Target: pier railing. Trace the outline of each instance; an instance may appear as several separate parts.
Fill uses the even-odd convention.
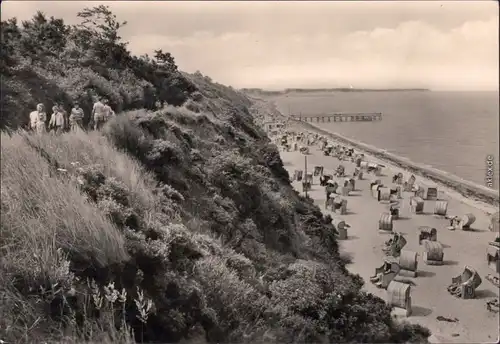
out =
[[[292,116],[292,118],[299,121],[310,122],[346,122],[369,121],[378,121],[382,120],[382,113],[376,112],[371,113],[338,113],[332,114],[310,115],[298,115]]]

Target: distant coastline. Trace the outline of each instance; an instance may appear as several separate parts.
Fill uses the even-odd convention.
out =
[[[282,90],[277,91],[267,90],[259,88],[243,88],[239,91],[249,94],[274,95],[282,95],[290,93],[305,93],[328,92],[395,92],[410,91],[427,92],[431,89],[421,88],[394,88],[382,89],[360,88],[289,88]]]

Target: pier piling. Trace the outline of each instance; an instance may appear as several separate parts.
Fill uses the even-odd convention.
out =
[[[378,121],[382,120],[382,113],[336,113],[332,114],[325,114],[320,116],[316,115],[305,116],[299,115],[301,116],[293,116],[294,120],[309,122],[314,122],[314,118],[316,118],[316,122],[331,122],[333,117],[333,122],[351,122],[374,121]]]

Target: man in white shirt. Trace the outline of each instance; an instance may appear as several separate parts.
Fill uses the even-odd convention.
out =
[[[92,116],[94,123],[94,130],[100,130],[104,124],[106,120],[106,111],[105,105],[100,101],[102,100],[98,98],[98,100],[94,103],[92,112]]]

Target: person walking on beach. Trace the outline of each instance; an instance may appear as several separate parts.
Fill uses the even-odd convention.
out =
[[[329,203],[330,198],[334,198],[338,187],[338,183],[330,179],[326,183],[325,189],[326,197],[325,204],[325,208],[327,208]]]
[[[82,129],[83,127],[84,112],[82,108],[80,107],[78,102],[75,102],[70,114],[69,119],[70,128],[72,132],[76,132]]]
[[[94,103],[92,112],[92,116],[94,123],[94,130],[100,130],[104,124],[105,122],[106,113],[107,109],[99,97],[95,103]]]
[[[30,129],[34,131],[39,134],[42,134],[46,132],[46,122],[47,116],[46,114],[44,105],[41,103],[39,103],[36,108],[36,110],[30,113]]]
[[[53,106],[53,112],[50,119],[49,125],[49,129],[52,129],[56,135],[59,135],[63,133],[65,126],[65,120],[63,111],[61,110],[59,104],[58,106],[57,104]]]

